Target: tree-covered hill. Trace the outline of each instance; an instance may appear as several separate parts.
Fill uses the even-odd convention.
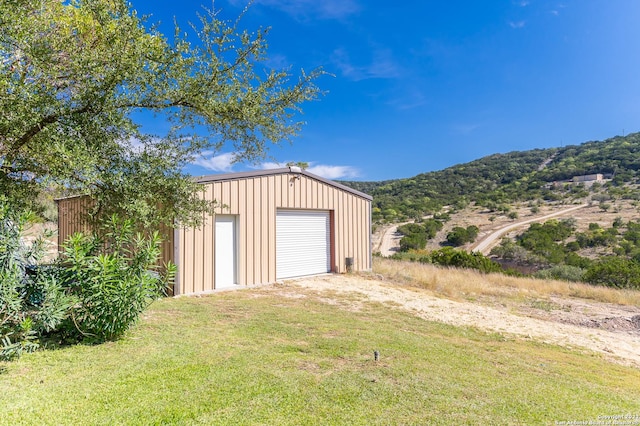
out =
[[[549,183],[570,180],[573,176],[599,173],[612,177],[615,185],[633,181],[640,169],[640,132],[622,137],[618,136],[604,141],[595,141],[558,148],[538,149],[491,155],[468,163],[456,165],[443,170],[420,174],[411,178],[377,182],[342,182],[348,186],[373,195],[374,218],[393,221],[420,216],[439,211],[444,205],[463,206],[469,202],[490,206],[535,199],[555,199],[566,196],[550,187]]]

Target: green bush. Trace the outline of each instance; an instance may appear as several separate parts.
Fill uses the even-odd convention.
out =
[[[425,235],[422,233],[418,234],[405,235],[400,241],[400,251],[405,252],[411,250],[417,250],[424,249],[427,241]]]
[[[161,296],[175,273],[175,265],[168,265],[166,274],[162,276],[155,271],[160,252],[161,238],[157,232],[146,238],[141,234],[134,232],[133,222],[129,220],[121,220],[114,216],[100,234],[87,235],[75,234],[65,243],[63,276],[64,286],[79,302],[72,307],[70,317],[64,322],[65,330],[77,339],[95,342],[101,342],[118,338],[135,322],[143,310],[154,300]]]
[[[479,232],[479,227],[472,225],[466,228],[460,227],[455,227],[446,235],[447,243],[453,246],[460,246],[475,241]]]
[[[567,281],[574,282],[579,282],[583,280],[584,273],[584,269],[576,266],[566,265],[557,265],[547,269],[536,272],[534,276],[541,279],[551,279]]]
[[[426,246],[426,242],[435,236],[436,234],[443,226],[441,222],[434,219],[429,219],[422,223],[410,223],[402,225],[397,228],[397,231],[403,235],[403,237],[400,241],[400,250],[404,252],[411,250],[421,250]]]
[[[601,259],[590,266],[585,273],[584,278],[585,281],[592,284],[601,285],[612,287],[623,288],[640,289],[640,264],[636,261],[614,256]]]
[[[469,253],[465,251],[454,249],[450,247],[445,247],[441,249],[431,252],[430,257],[432,263],[444,266],[449,266],[462,268],[475,269],[485,273],[494,272],[505,272],[500,265],[478,252]]]
[[[0,198],[0,360],[7,360],[35,350],[40,346],[43,339],[55,335],[71,342],[78,341],[100,342],[117,338],[133,324],[149,303],[161,295],[176,271],[175,265],[166,265],[163,275],[157,272],[156,262],[160,253],[160,236],[156,233],[147,237],[133,232],[133,222],[113,217],[100,234],[88,235],[76,234],[67,241],[64,259],[52,265],[40,265],[46,247],[43,235],[28,243],[23,233],[36,217],[33,213],[25,212],[19,213]]]
[[[45,253],[45,243],[44,236],[40,236],[30,243],[23,238],[23,234],[37,217],[31,212],[18,212],[0,199],[0,361],[19,357],[24,352],[32,352],[39,347],[42,336],[56,329],[67,316],[74,299],[63,291],[57,272],[55,268],[36,267]]]

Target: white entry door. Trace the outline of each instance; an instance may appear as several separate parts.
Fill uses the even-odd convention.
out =
[[[237,249],[236,226],[236,220],[235,216],[227,215],[215,215],[215,266],[215,289],[230,287],[237,284],[237,262],[236,257]]]
[[[328,211],[296,210],[278,210],[276,217],[276,278],[280,279],[308,275],[325,273],[330,271],[330,216]]]

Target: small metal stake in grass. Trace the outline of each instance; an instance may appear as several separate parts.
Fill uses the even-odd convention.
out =
[[[379,359],[380,354],[379,351],[375,350],[374,351],[374,361],[376,361],[376,363]]]

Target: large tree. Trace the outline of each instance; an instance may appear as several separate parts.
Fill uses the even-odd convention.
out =
[[[94,196],[101,214],[119,211],[135,216],[141,223],[152,224],[161,221],[197,219],[208,206],[198,199],[198,186],[182,172],[184,165],[203,152],[216,152],[225,144],[232,145],[237,159],[253,161],[263,158],[270,144],[288,140],[299,130],[300,122],[294,120],[301,102],[317,98],[318,90],[314,83],[317,72],[301,75],[293,80],[286,70],[273,70],[266,66],[266,30],[240,31],[237,21],[222,21],[213,10],[199,16],[199,22],[186,30],[177,28],[172,38],[167,38],[142,18],[124,0],[0,0],[0,191],[15,200],[26,200],[40,189],[55,185]],[[171,129],[164,135],[143,134],[133,116],[146,109],[171,124]]]

